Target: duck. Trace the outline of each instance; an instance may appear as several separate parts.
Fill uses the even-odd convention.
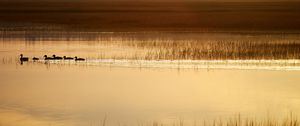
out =
[[[85,59],[83,58],[78,58],[76,55],[75,57],[75,61],[85,61]]]
[[[53,60],[55,59],[51,57],[47,57],[47,55],[44,55],[45,60]]]
[[[54,55],[53,54],[53,59],[58,60],[62,60],[64,58]]]
[[[32,60],[35,61],[40,59],[36,57],[33,57]]]
[[[28,61],[30,59],[27,57],[23,57],[23,54],[20,54],[20,61]]]
[[[63,59],[66,60],[73,60],[74,58],[73,57],[69,57],[63,56]]]

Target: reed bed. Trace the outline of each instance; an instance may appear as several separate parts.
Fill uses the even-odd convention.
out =
[[[134,126],[299,126],[299,122],[298,117],[291,115],[288,116],[279,120],[274,118],[268,117],[264,119],[250,118],[239,115],[238,116],[228,117],[221,117],[217,119],[187,120],[183,118],[178,118],[170,120],[139,120],[137,123],[128,121],[126,123],[124,122],[117,121],[105,116],[103,120],[102,120],[96,124],[95,125],[109,126],[117,125],[118,126],[129,126],[127,125]],[[94,125],[92,122],[91,125]],[[115,123],[118,122],[117,124]]]
[[[105,46],[117,46],[122,48],[127,52],[133,53],[128,56],[119,55],[107,56],[108,52],[101,52],[100,49],[98,54],[101,54],[100,59],[106,58],[119,59],[157,60],[277,60],[296,59],[300,59],[300,35],[297,33],[210,33],[176,32],[120,32],[116,33],[112,32],[77,32],[37,30],[30,31],[30,30],[13,31],[5,30],[0,31],[1,42],[10,41],[39,42],[48,41],[56,41],[54,42],[65,41],[69,42],[78,41],[96,44],[101,44]]]
[[[145,48],[147,49],[147,53],[144,58],[147,60],[247,60],[252,59],[257,60],[266,59],[270,60],[271,59],[300,59],[300,42],[296,41],[265,42],[245,41],[241,40],[235,41],[237,40],[229,41],[224,40],[216,41],[200,41],[194,40],[196,41],[149,41],[142,41],[134,42],[134,47]],[[127,43],[132,46],[133,43]]]
[[[255,60],[292,59],[300,59],[300,37],[296,35],[288,36],[290,35],[251,35],[229,34],[215,34],[211,35],[207,34],[201,35],[203,34],[197,34],[183,38],[173,38],[171,37],[167,38],[163,38],[143,40],[138,39],[128,40],[122,41],[122,44],[130,47],[134,47],[146,50],[145,60]]]
[[[183,120],[180,120],[173,123],[172,126],[191,126],[189,125],[196,126],[299,126],[299,123],[298,119],[292,118],[294,119],[288,118],[281,121],[274,120],[272,119],[268,119],[260,121],[253,119],[242,119],[239,117],[231,119],[225,120],[223,120],[221,119],[209,121],[204,120],[202,121],[198,121],[198,123],[186,124],[185,124]],[[152,125],[153,126],[163,126],[166,124],[155,121],[154,121]]]

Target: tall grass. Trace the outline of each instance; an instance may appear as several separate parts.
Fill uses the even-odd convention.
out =
[[[152,126],[166,126],[170,125],[175,126],[299,126],[299,122],[298,118],[292,115],[288,116],[285,118],[281,120],[278,120],[270,118],[260,120],[258,119],[252,119],[243,117],[242,119],[241,115],[239,115],[232,118],[224,119],[220,118],[215,120],[209,120],[195,121],[192,123],[184,123],[186,122],[182,119],[177,120],[170,124],[165,123],[157,121],[153,121],[153,122]]]
[[[300,59],[300,42],[291,41],[271,42],[258,42],[238,40],[234,40],[206,41],[199,41],[194,41],[146,41],[139,41],[134,43],[136,47],[143,48],[147,48],[147,53],[144,59],[151,60],[160,60],[164,59],[171,60],[226,60],[230,59],[234,60],[251,59]]]
[[[123,44],[132,47],[142,48],[148,51],[143,59],[152,60],[160,60],[164,59],[171,60],[224,60],[230,59],[234,60],[253,59],[300,59],[300,37],[281,35],[274,35],[270,36],[266,35],[249,36],[245,35],[236,35],[232,34],[222,35],[218,34],[212,35],[203,35],[199,34],[200,37],[190,38],[181,39],[171,38],[140,40],[123,41]]]
[[[159,120],[161,119],[155,120],[140,120],[135,123],[130,121],[120,122],[121,121],[111,120],[112,121],[108,123],[108,126],[112,125],[125,126],[176,126],[300,126],[299,119],[298,117],[291,114],[291,115],[285,117],[280,119],[274,118],[269,117],[261,119],[255,118],[250,118],[246,116],[241,116],[241,115],[226,117],[221,117],[217,119],[209,119],[189,120],[191,119],[184,120],[184,118],[179,118],[164,120]],[[105,123],[106,120],[101,121]]]
[[[132,59],[155,60],[243,60],[254,59],[258,60],[265,59],[300,59],[300,35],[296,33],[291,34],[281,33],[270,33],[266,34],[250,33],[247,34],[243,33],[192,33],[168,32],[162,32],[134,33],[136,32],[128,33],[124,32],[116,33],[90,32],[78,32],[54,31],[45,29],[39,30],[11,31],[7,29],[0,31],[0,36],[2,41],[16,41],[16,40],[33,42],[38,41],[66,41],[70,42],[74,41],[91,42],[108,46],[112,45],[122,47],[127,54],[129,49],[133,54],[125,57],[122,55],[106,56],[107,52],[98,51],[102,53],[100,59],[108,57],[122,59]],[[135,52],[131,50],[136,50]]]

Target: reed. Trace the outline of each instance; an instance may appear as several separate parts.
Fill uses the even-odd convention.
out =
[[[300,37],[298,33],[218,33],[197,33],[189,32],[183,33],[179,32],[124,32],[114,33],[92,32],[69,32],[61,30],[57,31],[53,30],[48,31],[43,29],[30,31],[31,30],[19,31],[10,31],[6,29],[1,31],[0,35],[2,42],[13,41],[36,42],[53,41],[57,42],[64,41],[70,42],[78,41],[86,43],[100,44],[104,46],[112,46],[124,49],[125,53],[117,55],[108,56],[109,52],[102,53],[100,49],[99,51],[98,58],[102,59],[106,58],[119,59],[158,60],[261,60],[265,59],[269,60],[276,59],[276,60],[283,59],[300,59]],[[129,55],[123,56],[126,53],[132,53]]]
[[[146,54],[144,59],[149,60],[246,60],[253,59],[257,60],[266,59],[300,59],[300,41],[290,40],[242,40],[234,40],[226,39],[224,40],[176,40],[178,41],[170,40],[165,40],[143,41],[135,41],[133,42],[127,41],[126,45],[143,49],[146,49]]]
[[[156,126],[163,125],[168,126],[166,125],[175,126],[217,126],[299,126],[299,121],[297,117],[289,116],[281,120],[278,120],[270,118],[260,120],[256,119],[246,118],[242,118],[241,115],[239,115],[232,118],[224,119],[213,120],[209,120],[195,121],[200,123],[184,123],[184,120],[181,119],[177,120],[174,121],[169,124],[163,123],[164,122],[153,121],[153,125],[151,126]]]
[[[156,120],[150,121],[151,120],[145,121],[140,121],[137,123],[132,123],[126,122],[128,123],[122,123],[118,122],[117,125],[120,126],[129,126],[127,125],[136,126],[299,126],[299,122],[297,117],[289,116],[288,115],[285,119],[277,120],[273,118],[259,119],[243,117],[240,115],[229,118],[221,118],[213,120],[193,120],[195,121],[189,120],[179,119],[175,119],[171,121],[165,121],[159,120],[161,121]],[[116,125],[113,123],[111,123],[111,125]]]

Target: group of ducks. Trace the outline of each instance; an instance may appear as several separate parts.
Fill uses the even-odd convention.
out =
[[[61,57],[54,55],[51,57],[46,56],[48,55],[44,55],[44,60],[74,60],[75,58],[75,61],[85,61],[85,59],[83,58],[78,58],[76,55],[73,59],[73,57],[67,57],[65,56]],[[23,54],[20,54],[20,61],[29,61],[29,58],[27,57],[23,57]],[[39,60],[39,58],[35,57],[33,57],[32,60],[35,61]]]

